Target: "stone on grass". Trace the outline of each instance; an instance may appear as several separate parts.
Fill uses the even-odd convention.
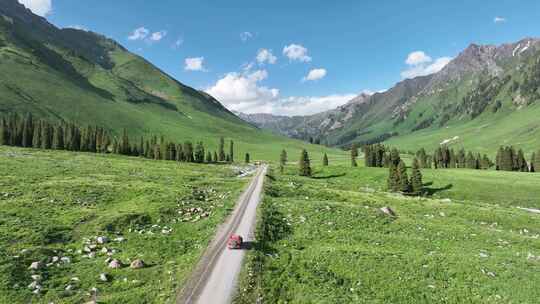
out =
[[[108,238],[105,236],[100,236],[99,238],[98,236],[96,240],[98,244],[104,244],[108,242]]]
[[[396,216],[396,214],[393,209],[392,209],[389,207],[384,207],[380,208],[380,211],[385,214],[391,216]]]
[[[36,289],[41,288],[41,287],[38,282],[34,281],[32,283],[28,285],[28,288],[33,290]]]
[[[62,257],[61,260],[63,263],[67,264],[71,263],[71,259],[68,257]]]
[[[31,266],[30,264],[29,269],[33,270],[37,270],[41,268],[42,268],[42,263],[38,261],[31,263]]]
[[[104,282],[108,282],[109,279],[107,274],[103,273],[101,273],[99,277],[100,281]]]
[[[130,265],[130,268],[135,269],[140,269],[144,267],[145,267],[145,266],[144,262],[140,259],[138,259],[134,260]]]
[[[42,279],[41,275],[32,275],[31,278],[35,281],[40,282]]]
[[[109,250],[105,247],[104,247],[101,249],[101,253],[106,254]]]
[[[111,261],[110,262],[108,265],[109,268],[114,269],[118,269],[122,267],[122,265],[120,261],[116,259],[115,259]]]

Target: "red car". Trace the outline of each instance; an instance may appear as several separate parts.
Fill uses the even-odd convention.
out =
[[[230,236],[228,240],[227,245],[229,249],[241,249],[243,242],[243,238],[239,235],[234,234]]]

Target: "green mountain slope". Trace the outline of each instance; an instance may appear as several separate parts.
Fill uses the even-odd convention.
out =
[[[208,94],[183,85],[142,58],[131,53],[114,41],[95,33],[73,29],[59,29],[47,22],[44,18],[34,15],[15,0],[0,0],[0,79],[0,114],[32,112],[37,117],[75,122],[82,125],[87,124],[99,125],[118,133],[125,127],[131,136],[161,134],[173,141],[192,140],[204,140],[211,149],[215,147],[220,136],[234,139],[239,150],[238,155],[242,152],[252,152],[252,158],[277,158],[282,147],[286,146],[294,150],[304,146],[301,142],[282,138],[258,129],[238,118]],[[310,150],[321,153],[325,148],[311,146]]]
[[[384,141],[402,148],[415,150],[421,147],[433,149],[442,143],[459,146],[493,155],[500,145],[516,145],[528,152],[536,151],[540,146],[540,104],[540,39],[527,38],[518,42],[496,46],[471,45],[439,72],[431,75],[403,80],[387,91],[369,96],[361,95],[345,105],[333,110],[306,117],[262,117],[255,115],[241,116],[245,119],[263,127],[267,127],[275,132],[302,139],[320,138],[321,142],[336,146],[349,146],[352,142],[361,144]]]

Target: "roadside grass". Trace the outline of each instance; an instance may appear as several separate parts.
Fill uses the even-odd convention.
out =
[[[264,234],[259,229],[256,248],[248,254],[248,262],[243,270],[239,291],[234,303],[338,303],[537,303],[540,293],[537,286],[540,282],[540,215],[518,210],[516,206],[538,207],[538,177],[530,174],[459,170],[425,172],[425,182],[434,181],[433,187],[453,183],[453,188],[436,193],[440,198],[413,198],[384,192],[386,173],[384,169],[338,167],[315,168],[315,179],[296,176],[296,168],[289,166],[284,174],[275,173],[269,182],[260,214],[264,214],[268,208],[281,219],[262,223],[266,217],[260,217],[259,226],[265,225]],[[387,205],[396,212],[397,217],[384,216],[378,209]],[[283,231],[284,225],[288,230],[278,238],[267,237],[275,234],[272,230]],[[450,201],[441,198],[452,197]]]
[[[229,213],[249,178],[236,178],[235,169],[228,165],[201,165],[149,160],[119,156],[0,147],[0,267],[0,303],[80,303],[90,300],[91,288],[97,288],[99,303],[174,303],[176,292],[182,285],[215,232],[216,228]],[[105,261],[108,255],[101,251],[104,247],[125,265],[120,269],[109,269]],[[31,274],[42,275],[42,290],[37,296],[27,286],[32,283]],[[131,269],[128,262],[141,258],[148,266],[142,269]],[[36,271],[29,270],[30,264],[36,261],[53,264]],[[96,236],[107,236],[110,241],[102,245],[96,243]],[[95,246],[96,257],[92,258],[82,249]],[[53,262],[53,257],[68,257],[70,262]],[[103,282],[98,278],[102,272],[109,276],[109,282]],[[121,236],[125,241],[113,241]],[[70,285],[73,290],[65,290]]]

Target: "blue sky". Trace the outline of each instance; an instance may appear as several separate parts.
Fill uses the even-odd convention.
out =
[[[116,40],[133,52],[141,55],[183,83],[210,92],[229,108],[246,112],[267,112],[279,114],[307,114],[331,108],[344,103],[353,96],[363,91],[376,91],[388,88],[405,77],[410,77],[436,71],[471,43],[496,44],[515,41],[528,36],[540,36],[540,1],[483,0],[427,1],[414,0],[408,1],[330,1],[308,0],[262,2],[239,0],[232,1],[114,0],[19,0],[59,27],[76,26],[101,33]]]

